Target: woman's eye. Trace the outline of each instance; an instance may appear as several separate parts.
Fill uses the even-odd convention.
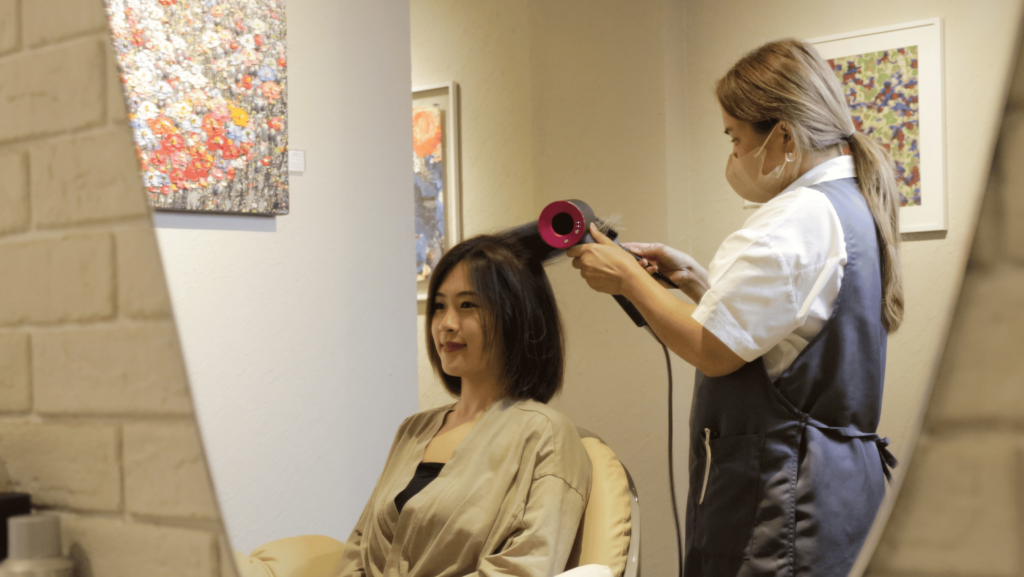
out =
[[[473,308],[477,306],[476,304],[468,301],[461,303],[461,308]]]
[[[434,303],[433,308],[434,311],[444,310],[444,305],[441,303]]]

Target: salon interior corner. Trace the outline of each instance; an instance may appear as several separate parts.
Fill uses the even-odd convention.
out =
[[[153,210],[140,172],[105,5],[101,0],[0,0],[0,358],[0,491],[30,494],[33,513],[59,516],[61,550],[81,577],[246,576],[235,563],[275,540],[312,535],[345,541],[359,517],[404,417],[452,402],[430,365],[422,338],[428,321],[414,269],[410,106],[413,95],[446,91],[457,167],[459,235],[464,238],[530,222],[553,200],[583,199],[600,214],[616,215],[621,240],[664,242],[708,263],[719,245],[754,210],[730,192],[722,171],[728,151],[713,84],[743,53],[773,38],[818,38],[918,21],[940,21],[944,225],[902,235],[906,318],[890,340],[880,432],[900,462],[853,574],[877,577],[1024,575],[1024,295],[1024,211],[1024,56],[1020,46],[1023,0],[866,0],[862,2],[707,0],[248,0],[276,4],[287,27],[287,140],[290,153],[302,151],[304,166],[288,171],[289,212],[267,216]],[[551,403],[580,427],[598,434],[629,470],[643,515],[639,565],[647,576],[676,573],[677,545],[670,492],[668,374],[662,349],[606,296],[587,289],[566,259],[546,266],[565,325],[567,349],[564,389]],[[687,427],[694,368],[672,355],[675,491],[687,492]]]

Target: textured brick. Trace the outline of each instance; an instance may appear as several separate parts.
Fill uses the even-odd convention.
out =
[[[214,533],[202,530],[168,527],[126,522],[122,520],[95,518],[64,514],[61,518],[63,548],[77,561],[82,577],[216,577],[219,573],[217,537]]]
[[[27,322],[42,323],[95,320],[113,317],[114,311],[114,295],[113,238],[107,233],[73,234],[60,238],[0,245],[0,325]]]
[[[77,413],[142,413],[187,414],[192,410],[181,354],[173,325],[169,322],[150,325],[95,328],[40,332],[33,335],[34,397],[35,410],[42,413],[72,414]]]
[[[66,45],[57,49],[14,56],[0,61],[0,107],[0,142],[21,138],[48,134],[95,125],[103,120],[106,106],[104,92],[104,44],[99,40],[92,39]],[[33,3],[25,0],[23,6]]]
[[[10,52],[18,48],[20,39],[19,32],[20,30],[18,18],[18,0],[0,0],[0,55]]]
[[[219,540],[220,577],[241,577],[235,567],[234,552],[231,547],[226,536],[222,535]]]
[[[41,227],[52,227],[94,221],[145,215],[147,211],[141,178],[129,129],[125,126],[97,135],[33,147],[30,152],[33,221]]]
[[[118,287],[119,309],[123,315],[135,318],[157,318],[170,316],[170,305],[167,287],[165,283],[161,259],[153,229],[147,222],[146,226],[128,227],[115,231],[118,277]]]
[[[25,157],[21,154],[8,154],[0,156],[0,208],[0,235],[24,231],[29,228],[30,220],[28,184]]]
[[[195,422],[183,423],[155,423],[125,426],[123,444],[126,505],[128,512],[146,515],[217,518],[217,511]]]
[[[977,576],[1017,576],[1018,547],[1020,542],[1017,519],[1017,483],[1014,477],[1016,465],[1013,441],[996,435],[966,434],[958,438],[934,439],[919,444],[913,464],[873,563],[883,573],[887,570],[896,573]]]
[[[106,81],[107,115],[108,121],[118,124],[128,125],[128,116],[125,99],[124,86],[121,80],[120,71],[117,64],[112,46],[106,50]]]
[[[29,46],[37,46],[63,40],[84,34],[107,30],[107,22],[103,3],[97,0],[22,0],[22,10],[23,32],[25,43]]]
[[[31,493],[33,504],[101,511],[116,511],[120,508],[121,486],[120,470],[117,452],[117,434],[116,427],[77,425],[15,423],[0,424],[0,456],[7,478],[4,489]]]
[[[1019,109],[1024,110],[1024,52],[1017,54],[1016,62],[1016,66],[1012,76],[1009,99],[1009,104]]]
[[[1024,270],[1014,267],[998,267],[990,270],[973,272],[965,278],[956,315],[950,331],[946,355],[936,383],[930,418],[934,421],[959,420],[1024,419],[1024,357],[1019,352],[1020,343],[1024,342]]]
[[[998,165],[995,165],[992,173],[989,178],[983,197],[975,233],[970,252],[970,266],[990,266],[1003,258],[1003,236],[1002,229],[1004,225],[1000,197],[1002,193],[1001,188],[1002,181],[999,175]]]
[[[31,407],[31,372],[29,342],[29,334],[21,333],[0,333],[0,411],[8,412],[28,411]]]
[[[1019,225],[1024,219],[1024,145],[1024,112],[1017,112],[1005,117],[999,143],[998,169],[1001,183],[1002,227],[1004,238],[1004,251],[1007,256],[1019,262],[1024,262],[1024,227]]]

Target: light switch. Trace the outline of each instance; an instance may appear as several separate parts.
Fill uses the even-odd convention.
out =
[[[305,168],[305,155],[304,151],[298,150],[289,150],[288,155],[288,168],[289,172],[304,172]]]

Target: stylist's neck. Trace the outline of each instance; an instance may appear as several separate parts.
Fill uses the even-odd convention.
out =
[[[841,156],[843,153],[841,149],[837,147],[835,148],[817,152],[812,152],[804,151],[802,154],[802,160],[795,175],[783,188],[784,190],[810,170],[827,161]]]
[[[813,168],[827,161],[840,156],[844,153],[837,147],[817,152],[808,152],[804,153],[802,162],[799,168],[799,173],[798,178]]]

